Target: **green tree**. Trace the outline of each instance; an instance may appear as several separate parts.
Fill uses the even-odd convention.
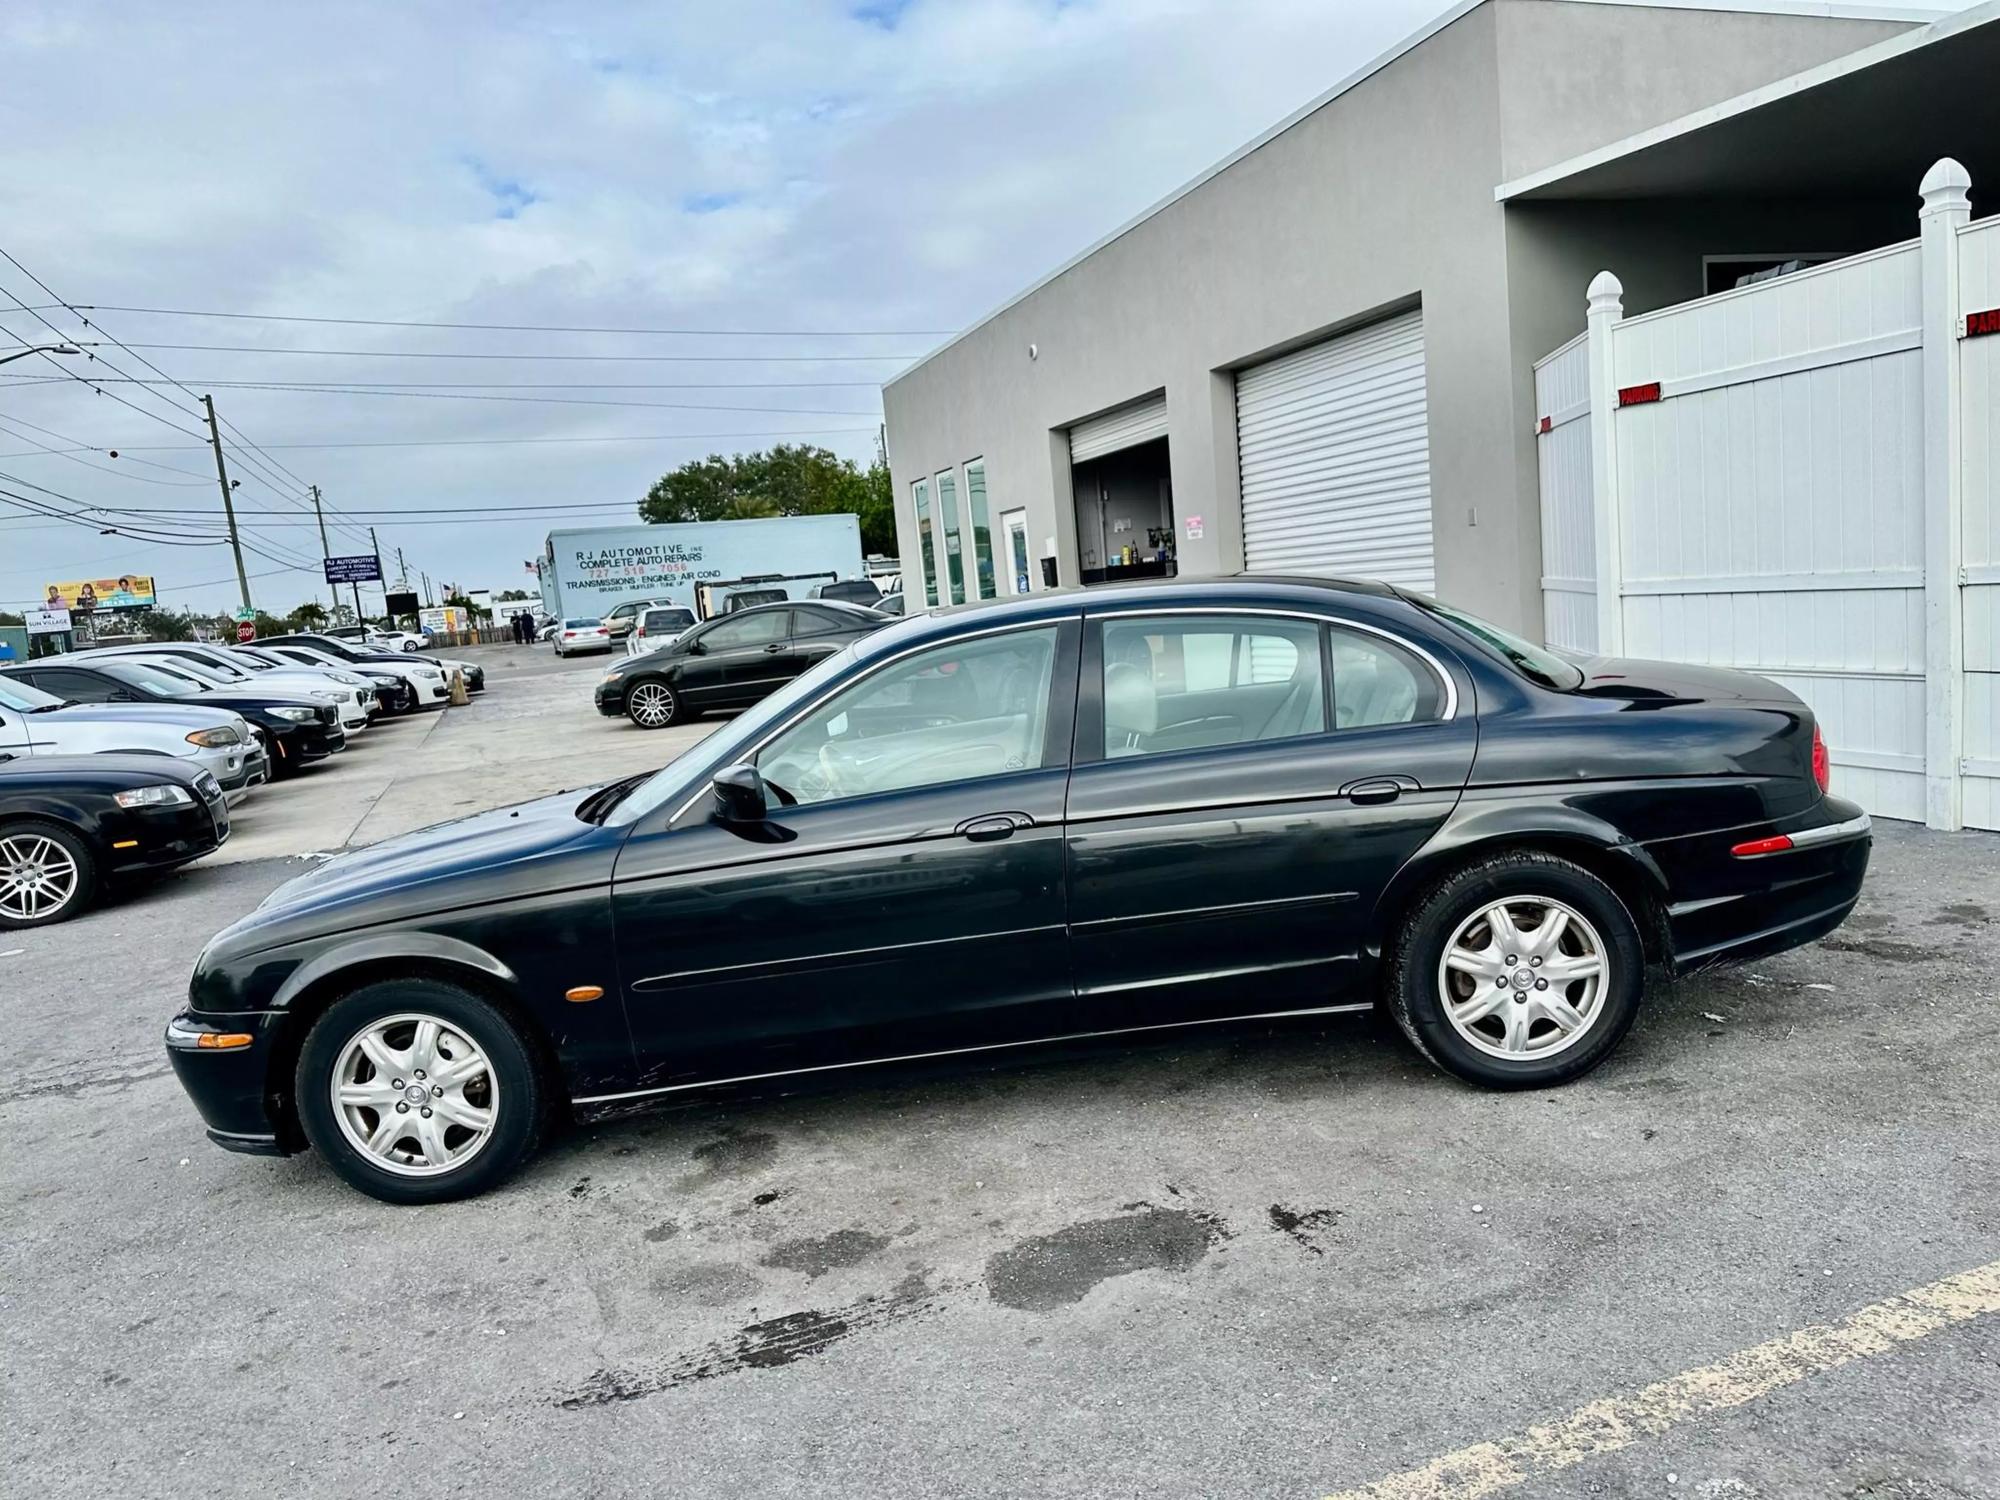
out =
[[[896,544],[892,495],[887,468],[879,463],[862,472],[854,463],[818,446],[780,444],[766,451],[725,458],[716,454],[683,465],[658,479],[639,504],[644,521],[662,523],[823,514],[853,514],[859,519],[863,552],[894,553]]]
[[[324,625],[328,618],[327,608],[314,600],[307,600],[294,609],[289,618],[291,631],[316,631]]]

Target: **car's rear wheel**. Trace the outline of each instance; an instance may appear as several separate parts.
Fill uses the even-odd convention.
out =
[[[1425,893],[1406,920],[1394,946],[1388,975],[1390,1008],[1404,1034],[1427,1058],[1467,1081],[1495,1088],[1541,1087],[1568,1081],[1594,1068],[1615,1047],[1635,1018],[1644,983],[1644,953],[1637,924],[1625,904],[1603,880],[1572,861],[1529,850],[1491,857],[1452,874]]]
[[[680,710],[679,701],[669,685],[656,680],[644,680],[631,686],[626,693],[626,713],[633,723],[643,729],[657,729],[667,727],[674,722]]]
[[[306,1136],[349,1183],[386,1203],[417,1204],[468,1198],[509,1178],[537,1145],[546,1111],[545,1091],[522,1033],[494,1006],[466,989],[440,980],[389,980],[364,986],[336,1002],[313,1026],[300,1052],[295,1095]]]
[[[98,883],[95,863],[88,845],[70,830],[41,821],[16,821],[0,824],[0,928],[16,929],[49,925],[76,915],[87,907]]]

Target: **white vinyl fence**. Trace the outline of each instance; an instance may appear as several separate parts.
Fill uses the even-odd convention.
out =
[[[2000,336],[1984,341],[1982,310],[2000,307],[2000,218],[1968,223],[1967,174],[1946,160],[1924,178],[1918,239],[1742,289],[1624,320],[1617,278],[1604,272],[1592,284],[1587,332],[1536,365],[1546,628],[1550,643],[1611,654],[1684,660],[1758,671],[1791,689],[1813,706],[1831,746],[1836,789],[1880,816],[2000,829]]]

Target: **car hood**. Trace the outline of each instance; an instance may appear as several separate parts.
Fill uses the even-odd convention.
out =
[[[195,705],[79,704],[33,716],[29,723],[60,727],[89,725],[115,728],[140,723],[187,730],[224,726],[235,727],[239,716],[230,709]]]
[[[479,901],[485,883],[514,892],[520,885],[520,866],[550,857],[584,843],[616,842],[623,833],[579,820],[574,811],[591,789],[581,788],[421,829],[334,857],[277,888],[257,910],[231,927],[226,935],[234,939],[250,931],[289,920],[339,912],[338,921],[324,924],[348,927]]]

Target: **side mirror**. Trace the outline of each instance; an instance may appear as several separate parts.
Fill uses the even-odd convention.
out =
[[[706,654],[707,648],[701,640],[697,639],[684,644],[688,654],[693,655]]]
[[[766,784],[757,768],[750,764],[738,764],[724,769],[714,777],[712,785],[717,817],[723,822],[733,824],[754,824],[763,822],[767,816],[768,800]]]

